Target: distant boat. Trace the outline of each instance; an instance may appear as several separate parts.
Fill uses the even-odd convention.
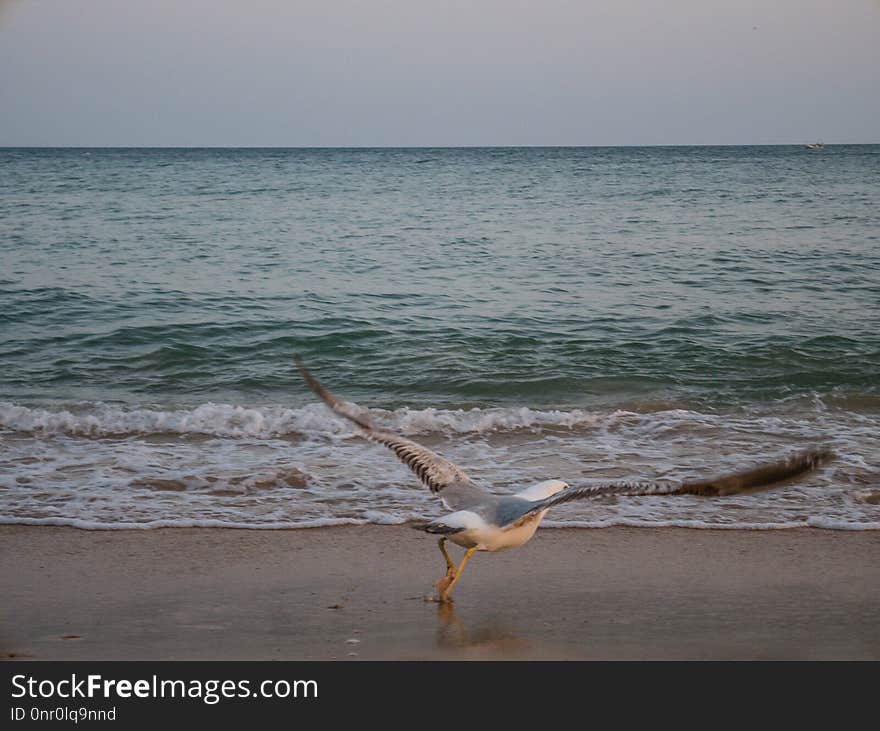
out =
[[[825,147],[824,143],[818,142],[814,143],[809,143],[805,145],[805,148],[809,150],[821,150]]]

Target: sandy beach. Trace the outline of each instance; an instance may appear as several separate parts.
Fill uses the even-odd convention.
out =
[[[508,553],[475,555],[455,590],[453,608],[424,601],[443,568],[434,540],[405,526],[373,526],[271,531],[212,529],[89,531],[60,527],[1,526],[3,603],[0,609],[0,650],[4,658],[51,660],[222,659],[345,660],[394,659],[880,659],[880,533],[803,529],[764,531],[614,528],[598,529],[544,529],[526,546]]]

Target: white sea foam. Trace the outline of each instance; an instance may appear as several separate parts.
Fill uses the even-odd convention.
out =
[[[660,528],[667,527],[706,530],[781,530],[801,528],[816,528],[837,530],[862,531],[880,530],[880,521],[870,522],[856,522],[828,520],[817,518],[799,522],[776,523],[772,522],[747,522],[725,523],[695,520],[691,521],[656,521],[621,519],[612,519],[601,521],[573,521],[569,522],[543,521],[541,528],[584,528],[589,529],[619,526],[645,528]]]
[[[138,522],[103,522],[61,517],[43,518],[25,518],[14,516],[0,515],[0,524],[21,525],[44,525],[77,528],[87,530],[131,530],[169,528],[214,528],[239,529],[283,530],[355,525],[363,525],[370,522],[366,520],[344,519],[318,519],[301,522],[275,522],[257,523],[215,520],[181,519],[169,519]]]
[[[329,518],[298,522],[242,522],[217,520],[171,519],[140,522],[102,522],[59,517],[49,518],[28,518],[0,515],[0,524],[13,525],[43,525],[76,528],[86,530],[146,530],[162,528],[214,528],[256,530],[291,530],[375,524],[380,525],[401,525],[411,521],[404,519],[381,515],[377,520]],[[806,528],[854,531],[869,531],[880,530],[880,521],[859,523],[816,518],[798,523],[716,523],[704,521],[658,521],[615,519],[596,521],[576,521],[564,522],[543,520],[541,529],[565,529],[569,528],[596,529],[613,527],[662,528],[667,527],[706,530],[780,530]]]
[[[0,426],[15,431],[43,434],[64,434],[93,437],[164,433],[193,434],[235,438],[274,438],[298,434],[342,437],[356,435],[356,427],[329,412],[323,405],[313,404],[300,408],[288,408],[277,406],[244,406],[209,403],[186,409],[132,408],[100,403],[79,403],[53,409],[0,402]],[[509,408],[455,410],[402,408],[394,411],[372,410],[376,419],[405,434],[448,433],[484,433],[494,431],[549,427],[571,427],[598,424],[603,417],[585,410],[545,411],[523,407]]]
[[[393,524],[442,514],[442,507],[388,451],[357,437],[357,432],[318,403],[297,409],[206,404],[186,410],[84,403],[54,406],[4,404],[0,406],[0,522],[60,525],[97,529],[207,526],[270,529],[373,523]],[[554,507],[549,525],[595,527],[614,525],[762,529],[809,527],[844,530],[880,530],[880,415],[831,409],[780,409],[778,404],[764,412],[706,413],[676,409],[640,413],[631,411],[539,410],[526,407],[501,409],[371,411],[376,421],[417,437],[463,467],[476,480],[497,491],[512,492],[545,479],[560,478],[570,482],[617,479],[687,478],[736,470],[787,454],[809,444],[831,445],[838,460],[792,485],[763,493],[711,500],[696,498],[603,498]]]

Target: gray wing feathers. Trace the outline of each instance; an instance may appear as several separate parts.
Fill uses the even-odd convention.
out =
[[[691,480],[683,482],[680,491],[682,493],[706,496],[724,496],[748,491],[768,488],[811,471],[835,458],[831,449],[817,448],[802,451],[789,456],[785,459],[761,465],[747,470],[703,480]]]
[[[321,398],[328,407],[336,413],[352,421],[366,431],[374,430],[375,426],[363,412],[358,408],[342,401],[329,392],[304,366],[299,356],[295,355],[294,360],[301,375],[313,392]]]
[[[467,474],[453,463],[423,446],[392,431],[376,426],[363,411],[354,405],[343,402],[331,393],[306,369],[298,356],[294,356],[296,365],[307,384],[324,402],[331,410],[358,425],[366,437],[389,448],[435,494],[443,492],[441,498],[452,509],[457,509],[474,500],[467,498],[481,490],[472,484]]]
[[[430,488],[432,492],[437,493],[453,483],[470,483],[467,474],[451,462],[419,444],[387,430],[373,428],[363,430],[368,438],[391,449],[400,460],[409,467],[426,486]]]
[[[637,496],[688,494],[703,496],[722,496],[769,488],[810,471],[833,458],[833,453],[826,449],[812,449],[795,454],[783,460],[758,466],[752,469],[708,479],[681,481],[645,481],[598,483],[570,487],[548,498],[535,502],[530,512],[535,512],[574,500],[611,495]]]
[[[548,498],[536,502],[535,507],[530,512],[543,509],[575,500],[612,495],[638,496],[645,495],[667,495],[680,493],[683,483],[679,482],[623,481],[602,483],[592,483],[588,485],[572,486]]]

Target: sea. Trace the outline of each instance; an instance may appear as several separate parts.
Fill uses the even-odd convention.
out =
[[[444,508],[388,450],[367,440],[317,400],[295,370],[295,352],[331,391],[367,410],[373,420],[437,450],[494,492],[510,493],[551,477],[575,484],[612,480],[682,479],[743,469],[814,446],[831,447],[837,458],[811,475],[766,492],[726,497],[608,497],[565,504],[548,513],[545,525],[780,529],[805,526],[837,530],[880,530],[880,145],[830,145],[815,151],[795,146],[393,149],[0,149],[0,523],[64,525],[87,529],[217,526],[259,529],[371,523],[397,524],[442,514]]]

